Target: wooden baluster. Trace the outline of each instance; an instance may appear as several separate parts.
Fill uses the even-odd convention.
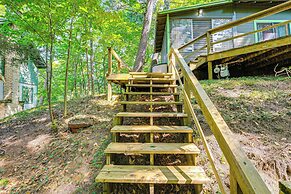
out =
[[[207,46],[207,55],[208,55],[212,52],[211,45],[212,47],[211,42],[211,36],[210,32],[207,32],[207,38],[206,36]],[[208,61],[208,79],[211,80],[213,79],[213,72],[212,61]]]
[[[230,170],[230,193],[233,194],[243,194],[241,190],[235,177],[234,171],[231,169]]]

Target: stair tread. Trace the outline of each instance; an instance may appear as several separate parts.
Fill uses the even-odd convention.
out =
[[[175,81],[175,79],[171,78],[167,78],[153,77],[132,77],[128,79],[130,80],[145,81],[152,81],[150,80],[155,81]]]
[[[127,87],[149,87],[164,88],[173,87],[177,87],[177,85],[165,84],[126,84]]]
[[[181,105],[184,103],[180,102],[176,102],[172,101],[173,102],[157,101],[121,101],[118,103],[123,104],[136,105],[140,104],[145,105],[149,104],[148,105],[154,104],[159,105],[169,105],[173,104],[177,105]]]
[[[111,130],[111,132],[115,132],[132,133],[153,133],[157,132],[164,133],[191,133],[193,132],[192,128],[191,128],[187,126],[161,126],[153,125],[155,126],[147,125],[115,125]]]
[[[144,166],[122,165],[105,165],[100,172],[96,178],[96,182],[121,183],[134,183],[157,184],[204,184],[210,181],[202,168],[198,166]]]
[[[164,92],[125,92],[122,94],[135,95],[176,95],[176,96],[180,94],[178,93]]]
[[[115,116],[120,117],[187,117],[187,114],[183,113],[166,112],[120,112]]]
[[[109,153],[130,154],[191,154],[196,155],[200,153],[200,151],[197,146],[193,143],[110,143],[107,148],[106,147],[105,153]]]

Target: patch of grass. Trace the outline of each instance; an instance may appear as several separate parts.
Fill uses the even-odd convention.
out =
[[[9,180],[7,179],[0,179],[0,187],[5,187],[9,184]]]
[[[39,107],[38,107],[31,109],[19,112],[13,115],[6,117],[2,119],[0,119],[0,123],[8,122],[12,120],[18,118],[16,119],[22,120],[26,120],[32,117],[34,117],[40,115],[45,111],[47,110],[47,106],[41,106]]]

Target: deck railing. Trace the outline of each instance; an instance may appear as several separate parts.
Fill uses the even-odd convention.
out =
[[[109,47],[108,48],[108,68],[107,77],[108,77],[114,73],[116,73],[112,71],[117,70],[116,74],[117,72],[119,75],[124,68],[127,72],[128,72],[132,71],[130,67],[125,63],[124,62],[114,50],[113,48]],[[110,100],[112,99],[112,91],[113,93],[112,87],[112,83],[110,82],[108,82],[107,87],[108,87],[107,94],[107,99]],[[114,58],[117,63],[117,67],[113,66],[113,60]]]
[[[125,63],[124,62],[114,50],[113,48],[109,47],[108,50],[108,71],[107,76],[111,75],[113,72],[114,67],[113,64],[113,57],[116,60],[117,64],[117,73],[121,73],[122,68],[123,69],[127,69],[125,70],[131,71],[130,67]]]
[[[178,48],[180,54],[186,48],[199,42],[203,41],[204,42],[200,48],[195,48],[195,45],[193,51],[182,57],[186,60],[190,57],[197,56],[203,51],[208,55],[207,59],[208,65],[208,79],[212,79],[213,75],[212,74],[212,61],[225,57],[227,56],[219,55],[208,56],[216,52],[213,50],[213,46],[219,44],[232,41],[233,48],[242,47],[247,45],[241,45],[235,46],[234,41],[240,38],[245,37],[250,35],[255,37],[255,40],[258,36],[258,33],[268,30],[276,28],[282,26],[286,26],[285,37],[290,36],[289,27],[291,20],[283,21],[279,21],[281,22],[257,30],[222,39],[222,40],[213,41],[213,35],[222,32],[226,30],[233,29],[238,26],[266,17],[272,15],[291,9],[291,1],[286,2],[270,8],[251,15],[238,20],[236,20],[226,24],[209,30],[200,36],[192,40]],[[259,48],[255,48],[253,51],[257,51],[266,49],[263,45],[258,45]],[[274,43],[278,46],[286,44],[285,40]],[[258,42],[256,40],[250,44],[254,44]],[[245,52],[253,52],[250,48],[250,50]],[[273,39],[281,38],[282,37],[277,37]],[[270,47],[274,46],[273,43]]]
[[[216,170],[214,161],[212,157],[211,151],[204,136],[203,131],[196,116],[191,103],[191,94],[193,94],[197,103],[199,106],[203,114],[205,119],[213,133],[229,165],[230,169],[230,194],[244,193],[248,193],[266,194],[271,193],[254,166],[245,154],[238,141],[236,141],[232,132],[206,93],[178,50],[172,48],[169,55],[170,62],[169,63],[169,70],[175,74],[183,90],[185,111],[187,114],[192,116],[201,138],[214,173],[219,185],[221,192],[225,193],[224,187]],[[184,78],[182,83],[180,76]]]

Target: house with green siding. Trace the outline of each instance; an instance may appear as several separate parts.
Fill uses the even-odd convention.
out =
[[[14,52],[9,53],[4,56],[0,56],[0,118],[2,118],[16,113],[17,112],[35,107],[36,107],[37,103],[38,81],[38,69],[47,67],[42,61],[40,56],[37,50],[33,49],[33,52],[38,53],[35,55],[30,54],[30,56],[27,60],[16,62],[13,60],[17,54]]]
[[[178,48],[190,41],[204,34],[211,29],[259,12],[280,4],[287,1],[279,0],[262,0],[258,1],[250,0],[223,0],[206,4],[202,4],[167,10],[158,13],[156,24],[155,41],[155,53],[159,54],[158,64],[164,64],[168,63],[168,53],[171,47]],[[217,44],[213,45],[212,52],[219,52],[258,43],[261,42],[290,35],[291,26],[289,22],[288,24],[264,31],[252,34]],[[291,10],[285,11],[237,26],[212,35],[210,39],[214,42],[257,30],[262,29],[275,24],[286,21],[291,20]],[[180,51],[180,52],[188,64],[195,60],[199,56],[206,55],[206,49],[202,50],[192,55],[190,53],[206,44],[206,39],[202,39],[194,44],[187,47]],[[162,67],[153,67],[153,71],[159,71],[158,69]]]

